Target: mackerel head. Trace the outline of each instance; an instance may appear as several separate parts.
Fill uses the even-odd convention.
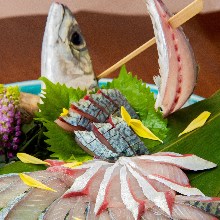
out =
[[[61,84],[65,84],[69,87],[73,87],[88,88],[94,87],[97,83],[95,78],[91,61],[85,41],[82,35],[78,24],[71,11],[65,6],[61,4],[57,3],[52,3],[49,12],[48,16],[43,40],[41,62],[41,75],[46,77],[50,80],[55,83],[60,82]]]

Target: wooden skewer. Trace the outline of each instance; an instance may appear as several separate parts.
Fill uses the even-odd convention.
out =
[[[174,28],[176,28],[180,26],[187,21],[202,11],[203,7],[203,0],[195,0],[190,4],[175,15],[170,18],[169,21],[170,25]],[[153,38],[141,46],[129,54],[112,66],[96,77],[99,79],[105,77],[135,57],[144,51],[151,46],[156,43],[155,37]]]

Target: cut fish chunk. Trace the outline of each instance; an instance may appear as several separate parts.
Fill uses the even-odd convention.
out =
[[[119,154],[127,156],[131,156],[135,155],[135,154],[133,150],[125,140],[120,134],[118,131],[118,129],[111,126],[111,124],[107,123],[99,125],[98,123],[94,123],[93,125],[94,125],[92,130],[100,140],[101,138],[106,140],[106,143],[109,143],[109,147],[110,146]]]
[[[107,113],[105,112],[104,112],[90,101],[88,100],[82,99],[77,103],[72,103],[70,108],[79,113],[83,116],[87,118],[92,121],[97,122],[105,122],[108,117]]]
[[[119,90],[115,89],[102,89],[98,91],[101,93],[112,102],[119,107],[117,108],[120,109],[122,105],[123,106],[125,107],[125,108],[131,116],[133,118],[139,119],[137,118],[139,118],[135,111],[134,110],[130,105],[126,99],[120,92]]]
[[[75,132],[76,138],[76,140],[81,147],[86,151],[92,155],[95,155],[102,159],[106,159],[106,158],[111,161],[113,161],[120,156],[109,149],[99,141],[96,137],[93,132],[83,131],[77,131]]]

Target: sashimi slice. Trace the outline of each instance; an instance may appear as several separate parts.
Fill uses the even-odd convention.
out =
[[[160,77],[155,77],[155,81],[159,88],[159,94],[158,94],[155,107],[161,107],[164,115],[165,116],[179,109],[187,100],[192,93],[196,84],[197,74],[197,70],[195,62],[195,58],[190,45],[181,28],[181,27],[176,29],[172,28],[168,21],[172,14],[170,14],[161,0],[146,0],[147,8],[151,18],[153,24],[156,40],[159,57]]]
[[[23,183],[23,182],[20,178],[16,180],[18,181],[12,182],[8,187],[1,191],[0,192],[0,207],[2,208],[6,207],[9,202],[18,196],[22,194],[29,189],[30,189],[30,187]],[[50,177],[57,176],[60,174],[58,173],[50,174],[49,172],[45,171],[36,171],[38,172],[33,172],[29,174],[28,175],[37,180],[42,182],[47,180]]]
[[[122,137],[124,138],[127,143],[129,143],[129,146],[134,150],[137,155],[149,154],[149,152],[147,148],[143,142],[141,140],[134,132],[126,123],[123,119],[119,117],[115,117],[111,116],[108,120],[108,122],[112,124],[112,126],[116,127],[118,132],[119,132]]]
[[[40,220],[63,220],[68,216],[70,211],[73,207],[73,204],[77,202],[77,199],[75,198],[59,198],[53,202],[44,212],[39,219]]]
[[[99,138],[100,139],[105,139],[106,141],[114,150],[116,152],[119,154],[126,156],[134,156],[135,154],[133,150],[120,134],[117,128],[111,126],[111,124],[107,123],[99,125],[99,123],[94,123],[93,130],[94,134],[95,132]]]
[[[145,155],[138,157],[139,159],[144,160],[151,160],[157,162],[167,163],[172,164],[183,169],[191,170],[195,171],[209,169],[216,167],[217,165],[209,161],[203,159],[195,155],[189,154],[184,154],[186,155],[176,156],[172,156],[166,155],[162,156],[158,155]]]
[[[202,210],[209,214],[213,215],[219,218],[220,218],[220,198],[212,198],[208,197],[194,196],[187,197],[178,195],[177,197],[176,195],[175,202],[178,204],[184,204],[189,205]]]
[[[72,103],[71,105],[71,109],[76,112],[83,116],[84,117],[94,122],[105,122],[108,117],[108,114],[107,114],[100,109],[96,106],[90,101],[89,100],[81,99],[80,101],[76,103]]]
[[[114,113],[117,109],[118,107],[113,103],[108,100],[110,99],[107,99],[102,93],[98,93],[96,94],[92,94],[88,97],[91,99],[97,104],[99,105],[101,110],[108,112],[109,115]]]
[[[162,183],[167,186],[179,193],[187,196],[195,196],[193,195],[200,196],[204,196],[204,195],[199,189],[190,187],[189,185],[181,185],[169,179],[159,175],[149,175],[148,178],[153,179],[161,183]]]
[[[169,205],[169,203],[166,197],[165,193],[161,192],[157,192],[149,183],[146,179],[133,169],[131,166],[127,165],[128,170],[130,171],[133,176],[137,179],[139,185],[142,189],[143,192],[146,197],[146,198],[155,203],[155,205],[162,209],[165,212],[170,216],[171,215],[171,211]]]
[[[79,196],[81,197],[75,197],[76,201],[72,204],[72,207],[67,217],[66,216],[66,220],[78,220],[76,219],[84,220],[86,219],[87,213],[88,202],[90,201],[88,197],[84,196]]]
[[[103,144],[98,140],[93,132],[83,131],[75,131],[76,139],[77,143],[81,146],[81,148],[88,152],[89,154],[98,156],[99,158],[103,159],[107,159],[111,161],[115,161],[118,156],[120,156],[116,153],[115,153],[109,149]]]
[[[134,166],[134,168],[139,170],[143,175],[147,177],[147,176],[151,174],[155,174],[163,176],[176,182],[183,185],[189,185],[189,180],[185,173],[182,170],[175,166],[171,164],[165,164],[158,162],[154,162],[150,160],[140,160],[139,158],[133,157],[135,158],[131,158],[131,161],[135,163]]]
[[[178,204],[174,204],[172,212],[172,217],[177,219],[194,220],[218,220],[217,218],[211,215],[207,214],[199,209],[190,206]]]
[[[150,211],[152,210],[146,210],[145,212],[141,217],[142,220],[171,220],[169,219],[171,218],[167,217],[161,213]]]
[[[93,164],[93,166],[87,170],[84,174],[76,178],[73,184],[69,190],[67,190],[63,196],[63,198],[66,198],[74,196],[87,195],[88,193],[88,188],[89,184],[92,180],[95,175],[99,170],[105,163],[99,162],[97,162]]]
[[[131,212],[124,207],[123,208],[119,207],[121,208],[113,207],[112,207],[108,208],[108,209],[111,220],[115,220],[124,219],[126,215],[126,220],[134,220],[134,218]]]
[[[11,185],[11,184],[19,179],[19,178],[18,174],[15,174],[11,173],[13,174],[8,174],[0,175],[0,192]]]
[[[107,197],[107,193],[111,178],[113,173],[118,166],[118,165],[117,161],[115,164],[107,168],[102,181],[99,187],[98,194],[96,198],[96,202],[94,210],[95,214],[98,215],[102,212],[107,208],[108,204],[106,197]]]
[[[141,216],[144,211],[144,202],[138,201],[135,197],[130,190],[130,188],[128,184],[127,177],[127,171],[125,166],[123,166],[120,170],[121,191],[121,197],[123,202],[128,210],[131,211],[132,214],[135,220],[140,219]]]
[[[57,122],[58,123],[60,121],[64,123],[65,122],[69,124],[71,126],[72,130],[89,130],[90,128],[90,122],[92,122],[88,119],[84,117],[80,114],[71,110],[70,108],[69,111],[68,115],[64,116],[60,116]]]
[[[19,201],[13,206],[5,217],[5,220],[8,219],[24,220],[37,219],[40,214],[56,199],[60,197],[67,189],[66,184],[62,181],[60,179],[53,177],[55,178],[50,178],[49,180],[44,183],[45,184],[49,187],[52,188],[58,192],[53,192],[36,188],[32,189]]]
[[[102,89],[98,91],[98,92],[103,94],[108,100],[109,98],[109,101],[113,103],[117,106],[118,106],[118,109],[122,108],[120,107],[122,106],[126,107],[125,108],[131,116],[133,118],[139,119],[137,118],[139,118],[135,111],[134,110],[130,105],[126,99],[120,92],[119,90],[115,89]]]

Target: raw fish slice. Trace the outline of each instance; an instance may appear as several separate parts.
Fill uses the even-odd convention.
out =
[[[112,180],[117,173],[117,170],[120,171],[116,168],[119,168],[119,166],[117,162],[115,164],[107,168],[102,181],[99,187],[98,193],[96,198],[96,202],[94,210],[95,214],[98,215],[104,211],[105,211],[108,206],[107,194],[109,194],[109,190],[110,184]],[[117,195],[116,194],[116,191],[114,191],[112,195],[113,196]]]
[[[47,186],[57,191],[58,192],[49,191],[36,188],[32,189],[19,201],[10,209],[8,213],[5,217],[5,219],[13,219],[20,220],[18,219],[24,220],[37,219],[40,214],[56,199],[58,198],[68,189],[65,183],[59,179],[54,177],[55,178],[51,178],[47,181],[43,183],[47,185]]]
[[[111,218],[108,211],[104,211],[106,212],[102,212],[99,216],[96,216],[96,219],[101,220],[115,220]]]
[[[75,201],[72,205],[72,209],[71,209],[67,218],[65,219],[69,220],[72,220],[77,218],[81,220],[85,220],[87,215],[87,209],[88,211],[87,206],[88,206],[89,198],[85,196],[80,196],[82,197],[75,197]]]
[[[95,205],[94,202],[89,202],[87,203],[86,212],[86,220],[95,220],[100,219],[96,217],[94,210]]]
[[[44,212],[39,219],[42,220],[62,220],[69,215],[70,210],[72,209],[73,205],[77,200],[76,198],[60,198],[56,200],[55,200]]]
[[[172,180],[162,176],[158,175],[149,175],[148,178],[153,179],[169,187],[173,190],[174,190],[179,193],[188,196],[204,196],[204,195],[199,189],[195,188],[193,188],[189,185],[182,185],[177,183]]]
[[[148,210],[145,211],[145,212],[141,217],[142,220],[171,220],[169,219],[171,218],[167,217],[161,213],[160,215],[160,213],[156,213],[152,211]]]
[[[103,131],[105,133],[109,131],[111,128],[112,130],[112,125],[109,123],[93,123],[91,127],[93,128],[91,129],[94,134],[100,142],[106,146],[107,148],[115,153],[116,153],[116,151],[111,145],[106,138],[102,135]],[[102,129],[102,133],[99,130],[100,129]]]
[[[9,202],[18,196],[24,193],[30,189],[30,187],[23,183],[19,176],[19,179],[18,179],[2,191],[0,193],[0,208],[2,208],[6,207]],[[38,172],[33,172],[29,174],[28,175],[37,180],[42,182],[47,180],[48,178],[59,175],[59,173],[54,173],[50,174],[49,172],[45,171],[36,171]]]
[[[190,206],[178,204],[174,204],[172,212],[172,217],[175,219],[195,220],[218,220],[218,219],[211,215],[207,214],[199,209]]]
[[[69,197],[87,195],[89,192],[89,185],[94,178],[99,174],[99,171],[105,163],[106,162],[97,161],[88,169],[87,170],[84,174],[76,178],[73,184],[69,190],[67,190],[63,196],[65,198],[69,198]]]
[[[80,101],[76,103],[72,103],[71,105],[71,109],[75,111],[88,119],[95,122],[105,122],[108,117],[108,114],[107,114],[100,109],[91,102],[89,100],[81,99]]]
[[[74,112],[70,109],[69,112],[70,113],[66,116],[60,116],[59,119],[66,122],[74,127],[73,130],[89,130],[90,128],[90,122],[91,124],[90,120],[84,117],[78,113]]]
[[[154,204],[165,212],[169,215],[171,214],[171,208],[169,198],[168,199],[166,193],[161,192],[157,192],[153,187],[144,177],[134,170],[131,166],[127,164],[127,167],[130,173],[137,179],[138,183],[147,199],[154,203]]]
[[[127,170],[125,166],[123,166],[120,170],[120,174],[121,192],[121,196],[122,200],[126,207],[132,214],[135,220],[140,218],[144,211],[144,201],[137,198],[132,191],[129,185],[129,183],[127,179]]]
[[[112,208],[108,208],[110,217],[113,220],[119,220],[125,218],[126,215],[126,220],[134,220],[134,219],[131,212],[127,210],[127,209],[123,207],[124,208],[110,207]]]
[[[196,208],[198,208],[204,211],[209,214],[213,215],[217,217],[220,217],[220,198],[216,198],[204,197],[194,196],[186,197],[178,195],[177,197],[176,195],[175,202],[178,204],[184,204],[192,206]]]
[[[89,195],[90,201],[95,202],[98,194],[97,186],[101,186],[100,185],[104,177],[105,172],[108,167],[112,166],[112,164],[109,164],[109,165],[102,167],[97,173],[94,178],[93,181],[89,182]]]
[[[95,133],[97,137],[101,138],[101,137],[105,139],[109,144],[118,154],[126,156],[133,156],[135,155],[133,150],[131,149],[129,145],[120,134],[118,131],[118,129],[113,127],[112,126],[110,123],[101,124],[101,126],[97,123],[93,123],[93,125],[94,125],[92,129],[94,133]]]
[[[104,111],[104,110],[108,112],[109,115],[114,113],[118,108],[115,104],[109,101],[109,99],[107,99],[99,90],[97,94],[91,94],[89,97],[100,106],[103,111]]]
[[[139,160],[139,158],[131,158],[132,161],[135,162],[136,165],[144,176],[149,176],[147,175],[155,174],[159,175],[164,176],[169,179],[171,179],[176,182],[183,185],[189,185],[189,181],[187,176],[186,175],[182,170],[175,166],[170,164],[165,164],[157,162],[157,163],[146,160]]]
[[[141,140],[133,131],[129,126],[128,127],[126,123],[122,118],[116,117],[110,117],[109,122],[110,123],[117,128],[117,130],[120,134],[129,144],[138,155],[149,154],[149,152],[144,144]]]
[[[77,143],[81,146],[81,148],[88,152],[89,154],[98,156],[98,157],[102,159],[106,159],[106,158],[111,161],[115,161],[118,157],[119,155],[115,153],[109,149],[99,141],[96,137],[93,132],[83,131],[75,131],[76,139]]]
[[[147,5],[148,11],[152,20],[153,26],[156,39],[159,58],[160,74],[161,80],[159,76],[155,77],[155,81],[159,88],[159,93],[157,97],[156,104],[155,108],[161,107],[164,115],[165,116],[179,109],[187,100],[192,93],[196,84],[197,73],[197,69],[195,63],[195,59],[191,47],[182,30],[181,27],[176,29],[172,28],[168,21],[171,16],[170,14],[161,0],[145,0]]]
[[[19,179],[19,178],[18,174],[15,174],[11,173],[13,174],[8,174],[0,175],[0,192],[11,185],[11,184]]]
[[[121,106],[124,106],[125,108],[131,116],[133,118],[139,119],[137,118],[139,118],[135,111],[134,110],[130,105],[124,96],[116,89],[102,89],[98,91],[100,92],[107,98],[116,105],[117,105],[119,110],[120,110]]]
[[[203,159],[197,156],[192,154],[179,155],[163,155],[165,156],[156,155],[152,154],[154,155],[145,155],[138,157],[139,159],[146,160],[151,160],[157,162],[172,164],[183,169],[190,170],[198,171],[199,170],[210,169],[216,167],[217,165],[209,161]]]

